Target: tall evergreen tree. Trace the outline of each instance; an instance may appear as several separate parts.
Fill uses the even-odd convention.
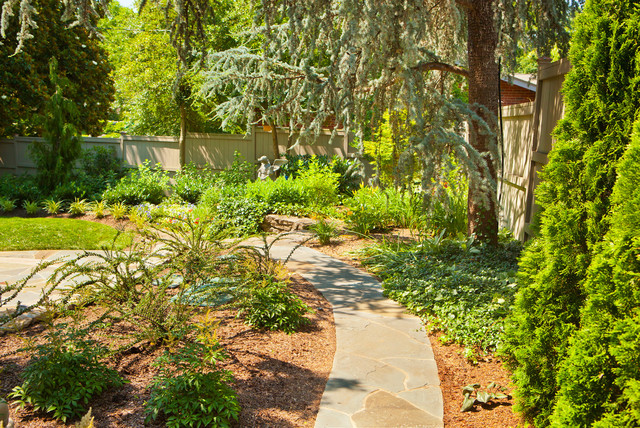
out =
[[[309,137],[335,115],[338,126],[345,126],[347,131],[355,129],[362,141],[372,111],[406,110],[411,133],[411,146],[405,158],[418,154],[425,172],[423,185],[430,186],[433,169],[448,160],[448,151],[454,151],[465,167],[470,178],[469,201],[469,232],[491,242],[497,242],[496,160],[498,156],[495,129],[498,100],[499,70],[496,53],[503,55],[507,64],[513,64],[518,39],[525,34],[538,42],[542,52],[548,52],[555,40],[566,41],[566,28],[573,2],[562,0],[532,0],[521,2],[506,0],[378,0],[263,0],[258,4],[253,36],[260,49],[243,48],[212,56],[208,78],[211,94],[228,88],[231,83],[238,96],[221,105],[219,113],[230,119],[247,116],[250,122],[266,122],[276,116],[278,124],[303,129],[302,137]],[[465,105],[447,96],[453,73],[467,78],[470,104]],[[466,141],[460,129],[451,124],[469,122],[470,140]],[[374,114],[374,125],[382,116]]]
[[[567,76],[564,88],[566,112],[556,131],[557,141],[550,155],[535,197],[542,208],[540,237],[526,251],[521,262],[520,289],[507,334],[506,352],[514,369],[514,380],[518,388],[518,408],[538,426],[590,426],[611,410],[636,412],[635,423],[621,425],[602,422],[604,426],[635,426],[638,422],[638,400],[631,395],[638,390],[638,365],[633,376],[627,374],[638,354],[637,338],[628,342],[628,332],[620,331],[637,313],[637,270],[633,247],[637,230],[628,230],[637,220],[634,216],[621,217],[621,210],[628,212],[631,208],[624,200],[636,201],[638,182],[631,183],[638,176],[629,165],[622,167],[628,176],[625,184],[617,184],[620,172],[619,161],[629,144],[634,120],[638,118],[640,105],[640,2],[629,0],[588,0],[583,11],[575,20],[570,57],[573,68]],[[625,346],[635,347],[635,357],[630,358]],[[618,209],[612,205],[612,191],[617,197]],[[612,220],[619,230],[609,232]],[[620,242],[617,236],[622,232],[628,233]]]
[[[86,29],[82,27],[69,28],[61,19],[64,15],[64,3],[60,0],[32,0],[32,4],[39,9],[37,17],[39,24],[32,32],[34,38],[26,43],[19,54],[13,55],[19,45],[20,27],[18,17],[7,17],[5,32],[6,39],[0,38],[0,137],[18,135],[40,135],[42,131],[35,118],[43,112],[44,105],[50,94],[49,87],[49,59],[53,56],[57,57],[59,72],[67,76],[72,83],[65,95],[75,103],[80,113],[75,126],[82,132],[93,135],[100,135],[108,117],[115,90],[113,82],[109,75],[111,70],[106,53],[101,47],[98,39],[91,37]]]
[[[46,102],[43,114],[40,118],[44,132],[44,141],[37,141],[30,147],[31,155],[38,169],[38,184],[41,189],[48,192],[64,182],[69,178],[75,162],[81,154],[81,142],[79,133],[73,123],[77,120],[78,110],[74,102],[67,98],[65,94],[70,85],[69,80],[59,75],[57,59],[53,58],[50,61],[50,81],[54,92]]]

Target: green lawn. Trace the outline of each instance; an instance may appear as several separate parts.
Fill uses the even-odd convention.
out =
[[[98,249],[102,246],[110,245],[117,232],[114,228],[98,223],[73,219],[45,218],[29,218],[5,217],[0,219],[0,251],[17,250],[73,249]],[[118,238],[118,247],[121,248],[129,245],[132,237],[128,234],[124,234]]]

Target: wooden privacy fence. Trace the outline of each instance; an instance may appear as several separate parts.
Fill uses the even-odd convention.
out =
[[[502,178],[499,184],[501,226],[509,228],[517,239],[525,240],[530,237],[530,224],[536,211],[534,192],[539,182],[538,174],[548,160],[547,155],[553,147],[554,140],[551,134],[557,123],[564,115],[564,106],[561,90],[564,79],[570,68],[569,60],[561,60],[553,63],[543,62],[539,63],[536,98],[534,102],[502,107],[503,123],[503,141],[504,145],[503,158],[504,165]]]
[[[186,141],[186,163],[192,162],[200,167],[208,166],[216,170],[222,170],[230,166],[234,159],[234,153],[239,152],[247,161],[254,162],[263,155],[273,160],[272,133],[255,126],[251,135],[213,134],[188,134]],[[99,138],[87,137],[83,138],[83,149],[97,146],[114,147],[117,156],[123,160],[126,166],[135,167],[148,159],[153,164],[160,163],[165,171],[176,171],[180,168],[178,140],[176,137],[123,135],[119,138]],[[36,168],[29,155],[29,147],[38,137],[16,137],[12,139],[0,139],[0,174],[13,173],[35,172]],[[296,154],[309,154],[347,157],[356,151],[350,145],[350,137],[341,133],[330,143],[331,131],[323,131],[312,144],[301,143],[290,151]],[[286,130],[279,130],[278,137],[280,152],[284,154],[289,135]]]

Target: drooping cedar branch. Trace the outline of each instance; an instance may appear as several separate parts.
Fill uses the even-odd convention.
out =
[[[411,68],[418,71],[443,71],[452,73],[467,77],[469,76],[469,71],[461,67],[453,65],[440,62],[422,62]]]

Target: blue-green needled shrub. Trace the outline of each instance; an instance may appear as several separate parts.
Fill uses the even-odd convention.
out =
[[[556,130],[557,141],[542,175],[542,182],[536,193],[536,199],[542,210],[540,218],[540,236],[527,250],[522,258],[519,280],[520,291],[508,325],[505,352],[517,390],[517,409],[537,427],[554,426],[589,426],[598,422],[603,426],[626,426],[618,423],[621,419],[637,417],[639,384],[625,373],[631,363],[629,350],[635,346],[635,355],[639,353],[636,339],[631,339],[636,327],[627,324],[632,318],[607,325],[612,330],[604,336],[602,326],[608,324],[607,312],[624,319],[627,313],[639,313],[632,307],[634,293],[620,294],[614,290],[626,281],[624,271],[632,271],[630,253],[633,241],[602,243],[609,230],[613,215],[611,195],[619,175],[617,164],[629,143],[634,119],[640,106],[640,71],[640,4],[636,1],[603,0],[586,2],[583,12],[576,18],[570,56],[573,68],[567,76],[564,87],[566,114]],[[611,251],[605,261],[602,252]]]

